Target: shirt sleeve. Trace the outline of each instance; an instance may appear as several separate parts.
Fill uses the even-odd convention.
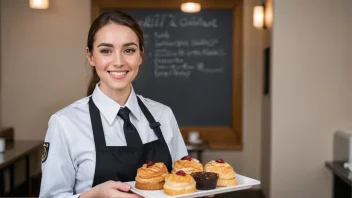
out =
[[[40,191],[40,198],[56,197],[63,198],[74,198],[79,197],[79,194],[74,195],[75,173],[76,173],[75,168],[73,161],[73,155],[71,149],[70,151],[69,142],[65,135],[65,131],[64,124],[59,120],[60,118],[56,115],[52,115],[49,121],[48,128],[45,138],[45,142],[49,145],[47,148],[47,154],[44,160],[42,156],[42,177]]]
[[[172,150],[173,152],[171,153],[172,157],[173,160],[177,160],[187,155],[188,155],[188,150],[187,152],[186,146],[181,133],[176,119],[171,109],[170,110],[171,114],[170,118],[170,122],[174,137],[172,141]]]

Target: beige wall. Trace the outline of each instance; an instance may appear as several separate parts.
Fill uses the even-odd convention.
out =
[[[309,1],[305,0],[283,1],[274,1],[273,49],[272,92],[272,118],[271,123],[272,133],[270,198],[331,198],[332,175],[324,166],[325,161],[332,160],[332,141],[334,131],[339,128],[352,128],[352,99],[351,84],[352,68],[351,33],[352,5],[351,0],[331,0]]]
[[[28,0],[2,0],[2,22],[1,27],[3,36],[2,41],[3,56],[2,63],[3,69],[1,86],[2,90],[1,94],[2,120],[4,124],[14,126],[16,130],[16,138],[23,139],[43,139],[46,131],[48,119],[51,114],[78,99],[84,96],[89,75],[87,71],[88,67],[85,60],[84,51],[86,36],[90,23],[90,0],[50,0],[50,10],[33,10],[28,8]],[[233,164],[237,172],[260,180],[260,149],[262,74],[262,33],[252,27],[252,10],[254,5],[259,2],[255,0],[244,0],[244,49],[243,62],[244,70],[243,95],[244,99],[243,126],[244,130],[243,135],[244,148],[243,152],[225,151],[205,152],[203,158],[206,161],[221,157]]]
[[[50,0],[50,9],[46,10],[39,10],[29,9],[29,0],[2,0],[2,19],[1,29],[2,37],[1,44],[2,58],[1,62],[2,68],[1,79],[1,105],[2,121],[4,125],[14,126],[16,131],[16,138],[21,139],[43,139],[47,126],[49,116],[61,108],[84,96],[86,85],[89,75],[84,52],[85,48],[86,35],[90,24],[90,1],[84,0]]]

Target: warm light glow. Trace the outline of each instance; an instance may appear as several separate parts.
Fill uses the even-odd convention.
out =
[[[189,2],[187,3],[182,3],[181,6],[181,11],[189,13],[193,13],[198,12],[201,10],[201,5],[198,3]]]
[[[265,26],[268,28],[272,27],[273,21],[273,12],[272,5],[271,1],[268,1],[267,5],[265,7]]]
[[[256,6],[254,7],[253,18],[253,23],[254,27],[258,28],[260,29],[264,27],[264,7],[262,6]]]
[[[37,9],[47,9],[49,6],[49,0],[30,0],[30,8]]]

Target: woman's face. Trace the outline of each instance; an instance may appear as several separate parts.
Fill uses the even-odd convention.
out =
[[[101,28],[96,34],[92,53],[87,50],[87,56],[90,63],[95,68],[97,73],[100,78],[100,88],[107,94],[119,91],[125,91],[130,89],[131,82],[134,80],[139,70],[139,67],[142,62],[142,53],[139,49],[139,42],[137,36],[133,30],[126,26],[115,24],[108,24]]]

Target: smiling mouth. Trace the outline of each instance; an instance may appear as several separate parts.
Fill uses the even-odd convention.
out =
[[[127,74],[129,72],[127,71],[118,71],[120,72],[114,71],[108,71],[111,75],[119,77],[117,76],[123,76]]]

